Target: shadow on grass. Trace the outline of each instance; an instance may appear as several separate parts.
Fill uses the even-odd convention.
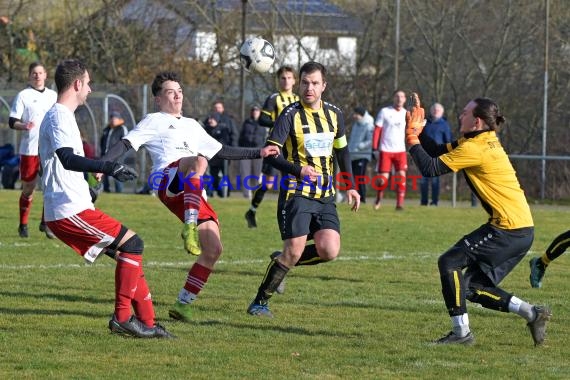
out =
[[[216,328],[223,326],[238,329],[255,331],[257,333],[261,331],[282,332],[280,333],[310,336],[326,336],[338,338],[338,337],[349,338],[363,338],[364,334],[344,333],[338,331],[324,330],[321,329],[317,330],[312,330],[299,327],[287,326],[265,325],[256,324],[240,323],[216,320],[208,320],[204,321],[194,322],[191,324],[202,326],[210,326]],[[251,317],[254,318],[261,319],[258,317]]]
[[[288,277],[293,276],[296,278],[317,279],[323,281],[342,281],[352,283],[361,283],[365,282],[361,279],[352,277],[342,277],[325,275],[321,275],[303,274],[302,271],[303,270],[295,269],[291,272],[289,272]],[[261,280],[263,276],[263,272],[253,271],[245,271],[226,269],[218,269],[216,268],[214,273],[217,274],[226,275],[253,276],[257,277]]]
[[[32,293],[20,292],[0,291],[0,296],[19,298],[36,298],[42,300],[50,299],[62,301],[67,302],[84,302],[96,304],[114,304],[115,300],[113,299],[105,299],[86,296],[64,294],[54,293]]]
[[[19,316],[28,315],[32,316],[43,315],[59,316],[63,315],[76,316],[81,316],[91,318],[101,318],[108,317],[113,313],[99,313],[91,311],[87,311],[67,309],[57,309],[47,310],[39,308],[38,309],[30,308],[0,308],[0,315],[12,315]],[[112,304],[109,306],[112,307]]]

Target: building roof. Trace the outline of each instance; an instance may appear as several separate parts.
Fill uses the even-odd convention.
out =
[[[267,30],[268,20],[272,20],[274,31],[288,31],[292,25],[306,33],[337,35],[348,35],[353,36],[361,33],[361,25],[356,19],[337,6],[326,0],[247,0],[248,19],[247,24],[248,32],[262,32]],[[195,11],[200,6],[207,15],[220,14],[241,14],[243,0],[196,0],[195,6],[183,5],[179,1],[159,0],[153,0],[157,4],[161,4],[185,19],[197,29],[203,28],[208,29],[211,25],[204,20],[204,16]]]

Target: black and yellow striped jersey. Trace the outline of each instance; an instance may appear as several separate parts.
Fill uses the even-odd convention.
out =
[[[514,229],[534,226],[529,206],[517,178],[513,167],[494,130],[477,134],[473,137],[460,139],[455,147],[448,145],[449,152],[438,157],[451,169],[456,172],[463,169],[467,180],[470,186],[480,199],[483,206],[490,216],[489,222],[494,226],[505,229]]]
[[[281,190],[288,192],[288,197],[294,195],[300,195],[312,198],[323,198],[335,194],[333,177],[334,175],[333,148],[338,149],[347,146],[343,113],[338,107],[326,102],[321,102],[321,107],[318,111],[305,106],[301,102],[295,102],[285,108],[278,118],[266,142],[281,147],[283,157],[289,162],[299,166],[312,166],[320,174],[317,183],[312,186],[308,179],[292,178],[282,181]]]
[[[265,101],[263,107],[262,112],[270,117],[272,121],[276,121],[277,118],[281,113],[285,107],[292,103],[300,100],[298,95],[294,94],[289,94],[282,92],[278,92],[269,96]]]

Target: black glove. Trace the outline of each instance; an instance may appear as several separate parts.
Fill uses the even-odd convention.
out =
[[[128,166],[115,162],[109,162],[109,161],[105,163],[103,173],[111,176],[117,179],[118,181],[123,182],[132,180],[137,179],[138,175],[136,171]]]

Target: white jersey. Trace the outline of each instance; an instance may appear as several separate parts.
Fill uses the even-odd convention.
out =
[[[40,145],[39,152],[43,173],[41,177],[43,187],[44,207],[44,216],[46,221],[52,221],[67,218],[87,209],[94,209],[88,185],[83,173],[64,169],[56,153],[59,148],[68,147],[73,149],[74,154],[84,157],[84,151],[79,129],[74,114],[66,106],[56,103],[46,114],[40,128]]]
[[[194,119],[183,117],[178,118],[166,113],[159,112],[149,114],[123,138],[128,140],[136,151],[143,145],[148,151],[152,161],[152,172],[162,171],[167,165],[184,157],[202,155],[209,160],[222,148],[222,144],[209,135],[199,123]]]
[[[380,145],[380,150],[386,152],[406,152],[405,139],[405,133],[406,123],[405,119],[406,111],[403,107],[398,111],[392,105],[381,109],[378,114],[375,123],[376,126],[382,127],[382,131]]]
[[[46,113],[53,105],[57,100],[57,93],[51,89],[45,88],[42,92],[30,87],[28,87],[18,93],[12,104],[9,116],[17,119],[24,123],[34,121],[35,127],[30,130],[20,131],[22,132],[19,151],[19,154],[35,156],[38,155],[38,146],[40,125]]]

